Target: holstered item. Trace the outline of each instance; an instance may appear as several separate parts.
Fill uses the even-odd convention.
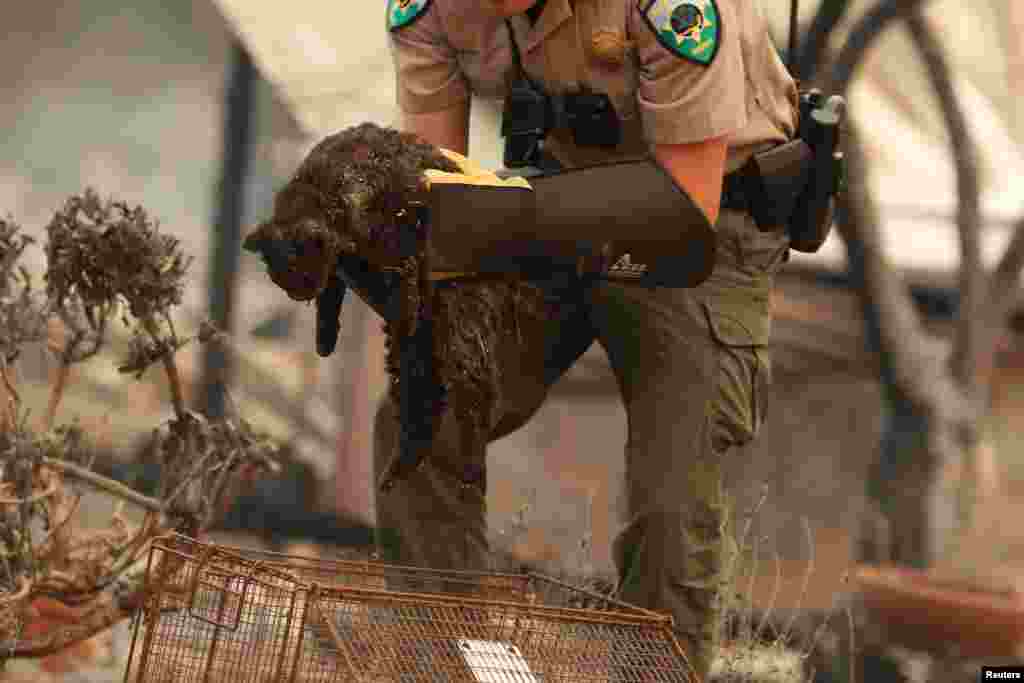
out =
[[[820,91],[811,91],[802,98],[800,138],[807,141],[813,151],[812,165],[808,180],[798,199],[789,222],[790,245],[792,249],[806,253],[816,253],[827,239],[832,226],[836,197],[841,191],[844,162],[843,154],[839,149],[841,125],[845,110],[845,102],[841,96],[831,96],[826,101]]]
[[[811,193],[795,213],[790,225],[790,248],[803,253],[816,253],[823,245],[831,231],[834,215],[836,201],[834,196],[822,197],[816,193]]]
[[[812,166],[813,152],[807,143],[799,139],[795,139],[753,155],[747,163],[738,171],[745,185],[749,199],[751,216],[761,231],[774,231],[787,224],[793,212],[800,194],[806,186]]]
[[[549,275],[552,269],[573,269],[580,275],[612,280],[628,280],[651,286],[693,287],[707,279],[714,265],[715,232],[703,212],[660,166],[649,159],[572,169],[530,179],[531,188],[483,186],[454,183],[432,184],[427,194],[429,259],[433,270],[464,272],[510,272]]]

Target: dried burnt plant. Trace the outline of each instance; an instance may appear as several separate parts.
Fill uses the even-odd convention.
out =
[[[21,227],[11,219],[0,219],[0,365],[4,369],[3,378],[8,379],[7,370],[17,359],[21,348],[26,344],[43,339],[45,332],[45,317],[35,295],[31,274],[19,261],[27,247],[35,243],[33,238],[21,232]],[[0,414],[5,412],[5,407],[0,407]]]
[[[245,248],[262,256],[271,279],[296,301],[316,301],[321,324],[336,333],[340,299],[349,286],[384,318],[391,399],[400,407],[404,443],[428,441],[445,410],[454,410],[466,439],[489,440],[500,411],[502,365],[496,351],[502,338],[515,338],[525,318],[543,319],[553,314],[554,301],[539,286],[514,277],[469,277],[433,282],[423,252],[424,226],[418,219],[417,206],[426,190],[425,169],[462,173],[459,165],[435,147],[410,134],[365,123],[325,138],[311,151],[289,183],[277,194],[272,218],[246,237]],[[419,455],[406,453],[395,462],[384,483],[401,476],[403,470],[420,464]],[[334,338],[317,345],[324,356],[333,349]]]
[[[171,308],[181,303],[184,277],[191,262],[182,253],[177,239],[159,232],[159,225],[150,218],[142,207],[131,207],[122,201],[102,201],[94,191],[88,190],[83,195],[71,197],[46,228],[48,234],[46,287],[49,300],[71,332],[71,338],[65,348],[66,365],[83,359],[97,352],[109,320],[119,312],[125,325],[133,328],[131,368],[138,376],[153,361],[166,360],[176,415],[185,413],[178,377],[173,366],[173,352],[185,343],[177,336],[170,313]],[[91,336],[92,344],[83,344]]]
[[[31,242],[12,221],[0,222],[0,319],[8,324],[0,334],[0,396],[5,396],[0,433],[0,662],[11,656],[44,656],[87,638],[129,616],[145,602],[141,560],[150,540],[174,531],[198,537],[223,511],[236,475],[276,468],[273,445],[236,414],[214,421],[186,409],[174,353],[194,339],[177,334],[171,312],[180,302],[189,264],[176,239],[163,233],[143,208],[100,198],[92,189],[69,199],[47,226],[45,290],[38,290],[18,260]],[[149,497],[93,471],[94,454],[80,425],[53,424],[72,366],[94,357],[105,345],[108,326],[118,319],[132,331],[130,352],[118,371],[140,377],[151,365],[160,364],[168,378],[174,417],[154,429],[152,452],[162,467],[157,496]],[[26,343],[45,341],[59,368],[52,383],[49,403],[41,421],[33,421],[18,392],[12,366]],[[75,515],[82,495],[75,484],[85,484],[146,511],[139,525],[128,522],[120,506],[106,529],[79,529]],[[58,630],[39,628],[39,605],[57,602],[75,621]],[[203,342],[215,341],[219,333],[204,324],[195,338]]]

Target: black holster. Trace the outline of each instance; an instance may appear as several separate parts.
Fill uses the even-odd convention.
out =
[[[844,157],[839,148],[841,124],[846,102],[839,96],[833,96],[824,101],[820,91],[813,90],[803,96],[801,102],[801,118],[799,135],[813,150],[811,169],[804,187],[799,197],[789,222],[790,247],[800,252],[814,253],[819,250],[827,238],[832,225],[836,198],[842,188],[844,165]]]
[[[726,176],[723,190],[722,207],[747,210],[761,231],[775,231],[784,225],[790,238],[790,248],[807,253],[813,253],[819,250],[830,232],[836,197],[842,186],[843,156],[838,149],[839,135],[844,103],[841,97],[835,96],[825,101],[818,90],[812,90],[801,97],[800,127],[795,139],[754,155],[742,168]]]
[[[746,203],[746,207],[759,229],[763,231],[775,231],[788,224],[793,214],[799,198],[804,191],[812,165],[813,151],[803,140],[795,139],[752,156],[743,167],[726,178],[726,192],[732,192],[738,184]],[[727,201],[723,201],[724,208],[732,208]]]

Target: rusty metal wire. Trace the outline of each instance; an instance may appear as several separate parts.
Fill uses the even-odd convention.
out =
[[[573,683],[587,681],[690,682],[687,660],[671,629],[671,618],[542,576],[422,569],[367,562],[313,559],[206,544],[176,534],[154,541],[147,564],[147,603],[136,620],[125,683],[342,683],[403,683],[464,681],[468,683]]]

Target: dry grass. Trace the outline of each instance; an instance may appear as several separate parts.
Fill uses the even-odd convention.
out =
[[[795,618],[815,570],[815,540],[809,524],[804,520],[808,552],[797,609],[786,610],[792,617],[784,622],[781,629],[773,611],[784,579],[778,554],[774,553],[774,591],[765,609],[755,609],[755,586],[761,576],[762,538],[751,538],[754,521],[766,499],[764,493],[758,502],[738,524],[726,525],[726,531],[736,548],[735,560],[726,570],[720,597],[720,631],[722,635],[722,646],[712,666],[712,680],[718,683],[803,683],[813,680],[814,672],[808,661],[811,653],[827,636],[824,623],[809,637],[796,626]],[[591,553],[592,534],[587,530],[574,548],[560,548],[562,558],[571,558],[559,576],[573,585],[607,594],[615,592],[614,578],[595,571]],[[532,517],[535,500],[523,502],[515,521],[495,535],[494,542],[499,568],[519,568],[525,559],[529,565],[529,549],[523,550],[521,540],[529,536],[534,527]],[[836,607],[844,612],[844,621],[849,625],[852,618],[846,607]]]
[[[721,631],[724,645],[712,667],[713,680],[732,683],[802,683],[814,678],[805,663],[812,649],[817,646],[822,631],[813,634],[810,642],[796,643],[795,615],[779,630],[772,622],[772,615],[783,581],[779,556],[774,552],[775,581],[773,592],[766,610],[754,610],[754,584],[760,573],[761,537],[750,538],[755,517],[767,498],[764,493],[746,517],[738,530],[727,527],[736,548],[735,556],[726,573],[721,594]],[[815,567],[813,531],[805,517],[803,523],[807,541],[808,557],[796,609],[802,606]]]

